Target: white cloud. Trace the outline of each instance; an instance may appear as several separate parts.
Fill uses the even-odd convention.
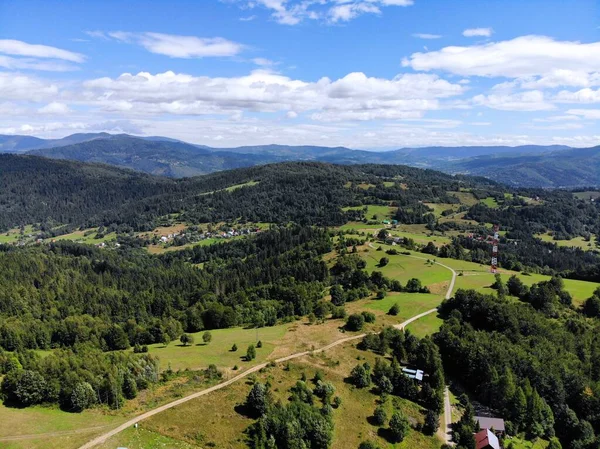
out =
[[[584,43],[573,41],[557,41],[548,37],[531,35],[516,38],[511,40],[468,46],[449,46],[437,51],[422,53],[415,53],[403,60],[403,66],[412,68],[419,71],[441,70],[464,76],[500,77],[517,78],[555,76],[562,70],[571,73],[600,73],[600,42]]]
[[[265,58],[259,58],[261,57],[252,59],[252,62],[257,65],[263,67],[270,67],[278,64],[269,59]]]
[[[164,55],[175,58],[185,58],[224,57],[237,55],[244,49],[243,45],[220,37],[208,38],[201,38],[193,36],[184,36],[150,32],[136,33],[117,31],[107,33],[108,36],[115,39],[123,42],[134,43],[140,45],[152,53]]]
[[[462,34],[466,37],[489,37],[493,34],[493,29],[491,28],[473,28],[469,29],[465,29]]]
[[[58,102],[52,102],[38,109],[38,113],[42,114],[53,115],[65,115],[73,111],[69,108],[66,104]]]
[[[575,92],[563,90],[556,95],[555,100],[562,103],[596,103],[600,102],[600,89],[592,90],[594,89],[586,88]]]
[[[414,0],[236,0],[244,9],[260,7],[270,10],[272,18],[280,24],[291,25],[296,25],[305,20],[319,20],[331,23],[346,22],[365,14],[380,14],[382,7],[400,6],[405,7],[413,4]]]
[[[116,78],[100,78],[84,83],[85,92],[81,97],[105,110],[117,110],[140,114],[158,114],[165,113],[183,115],[231,114],[236,111],[246,111],[271,113],[280,111],[313,112],[315,120],[369,120],[385,118],[396,119],[421,116],[423,111],[440,108],[439,100],[459,95],[464,92],[464,87],[429,74],[404,74],[391,79],[368,77],[362,73],[352,73],[334,81],[325,77],[313,83],[295,79],[265,70],[257,70],[246,76],[226,78],[197,77],[171,72],[153,74],[142,72],[135,75],[126,73]]]
[[[414,36],[412,37],[423,39],[438,39],[442,37],[442,36],[437,34],[421,33],[416,33],[411,35]]]
[[[27,43],[22,41],[6,39],[0,39],[0,53],[16,56],[57,59],[63,60],[71,62],[80,63],[84,61],[85,57],[81,54],[45,45],[36,45]]]
[[[250,16],[240,17],[239,20],[243,22],[247,22],[255,20],[257,17],[256,15],[252,15]]]
[[[472,100],[475,105],[479,105],[494,109],[509,111],[535,111],[554,110],[555,106],[546,101],[543,91],[527,91],[522,93],[504,95],[500,94],[480,95],[475,96]]]
[[[64,72],[76,70],[79,68],[71,64],[59,61],[47,60],[43,60],[32,58],[15,58],[8,56],[0,55],[0,67],[11,70],[34,70],[45,71]]]
[[[600,120],[600,109],[570,109],[566,111],[567,114],[571,114],[575,116],[581,117],[585,119],[598,120]]]
[[[0,97],[4,100],[39,101],[50,98],[54,98],[58,95],[59,91],[58,87],[54,84],[35,78],[24,75],[4,72],[0,72]]]

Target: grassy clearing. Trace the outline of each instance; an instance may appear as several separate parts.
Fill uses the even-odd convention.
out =
[[[438,247],[451,242],[451,237],[448,235],[439,235],[433,234],[429,231],[417,233],[413,232],[405,232],[397,229],[390,229],[390,236],[396,237],[411,238],[417,243],[425,245],[430,242],[433,242]]]
[[[204,344],[202,340],[203,332],[192,334],[195,341],[194,345],[184,347],[177,341],[172,342],[166,347],[161,344],[149,345],[149,353],[159,357],[161,368],[165,370],[170,363],[172,370],[186,369],[193,370],[204,369],[213,363],[220,368],[231,368],[236,364],[242,368],[249,364],[242,360],[248,346],[260,340],[264,347],[257,349],[257,357],[253,364],[260,363],[265,360],[273,351],[278,341],[282,339],[291,324],[285,324],[276,326],[256,329],[230,328],[210,331],[212,335],[212,341],[208,344]],[[235,352],[230,351],[235,342],[239,349]]]
[[[380,221],[391,218],[396,212],[397,208],[385,205],[367,205],[367,211],[364,216],[369,220],[373,220]],[[353,207],[348,207],[341,209],[345,211],[352,210],[363,210],[365,206],[357,206]]]
[[[446,210],[451,210],[456,211],[460,206],[459,204],[441,203],[423,203],[427,206],[432,209],[433,209],[433,214],[438,218],[442,216],[442,212]]]
[[[230,192],[237,190],[244,187],[251,187],[256,185],[259,184],[259,181],[248,181],[248,182],[231,186],[226,188],[225,191]]]
[[[47,241],[57,241],[70,240],[78,243],[91,244],[98,244],[104,242],[108,242],[116,239],[116,233],[110,233],[105,235],[101,238],[96,238],[97,234],[97,228],[94,228],[81,231],[75,231],[71,233],[47,239]]]
[[[581,192],[574,192],[573,194],[576,198],[584,200],[588,200],[600,198],[600,191],[585,191]]]
[[[342,406],[333,412],[335,427],[333,449],[357,448],[360,442],[369,439],[376,440],[381,447],[425,449],[439,448],[441,442],[435,437],[426,437],[417,431],[411,430],[405,441],[396,445],[389,444],[377,434],[377,427],[371,425],[368,421],[376,405],[376,396],[367,389],[357,389],[345,383],[344,379],[358,362],[366,360],[373,365],[375,358],[374,354],[357,350],[351,343],[331,349],[327,353],[310,356],[291,362],[287,370],[282,366],[268,368],[257,374],[257,379],[263,382],[269,380],[272,385],[272,392],[275,400],[287,401],[289,388],[300,378],[303,371],[310,380],[318,368],[323,371],[326,379],[334,384],[337,393],[342,399]],[[173,444],[188,444],[192,447],[211,447],[239,449],[247,448],[243,431],[254,421],[237,412],[235,407],[243,403],[250,388],[250,382],[239,382],[228,387],[169,410],[140,424],[142,432],[154,432],[172,439]],[[423,412],[419,406],[404,400],[398,400],[399,406],[414,422],[423,422]],[[112,439],[105,448],[129,445],[129,449],[137,449],[145,446],[131,444],[133,431],[129,431]],[[390,400],[386,406],[391,415],[392,405]],[[187,446],[171,446],[184,448]]]
[[[472,206],[478,203],[479,201],[471,192],[465,191],[455,192],[457,191],[450,191],[447,193],[455,197],[459,200],[461,204],[469,206]]]
[[[367,262],[366,270],[370,272],[375,270],[380,271],[386,276],[394,279],[398,279],[404,283],[414,277],[420,279],[423,285],[430,286],[450,281],[451,277],[451,273],[446,269],[438,265],[429,264],[424,260],[402,255],[386,255],[385,250],[394,247],[387,245],[381,245],[384,250],[380,251],[367,247],[360,254]],[[383,267],[379,267],[379,262],[382,257],[388,257],[389,263]]]
[[[393,187],[395,184],[395,182],[391,181],[384,181],[383,184],[385,187]]]
[[[2,233],[0,233],[0,244],[6,244],[15,243],[20,240],[27,239],[30,234],[35,234],[34,230],[32,225],[28,225],[24,227],[23,236],[19,228],[12,229]]]
[[[18,448],[47,449],[75,447],[87,440],[92,436],[120,424],[125,418],[109,415],[100,410],[89,410],[82,414],[64,412],[57,408],[37,406],[22,409],[10,408],[0,405],[0,447],[14,449]],[[53,437],[29,438],[20,440],[6,441],[1,440],[2,436],[31,436],[52,433]],[[80,432],[69,435],[64,434],[75,431]]]
[[[568,240],[554,240],[552,235],[546,234],[537,234],[534,236],[545,242],[553,243],[559,246],[570,247],[574,247],[579,248],[583,250],[591,250],[596,248],[595,241],[595,236],[592,236],[591,241],[587,241],[582,237],[578,237]]]
[[[521,439],[517,437],[514,437],[509,439],[505,440],[505,447],[508,449],[545,449],[549,445],[548,441],[541,439],[537,439],[534,441],[529,441]]]
[[[408,325],[406,328],[408,330],[419,338],[423,338],[428,335],[431,335],[438,331],[443,323],[443,320],[434,313],[432,313]]]
[[[498,208],[499,206],[495,198],[493,197],[487,197],[483,199],[480,202],[490,208]]]
[[[189,444],[185,442],[171,438],[141,427],[137,429],[128,429],[97,447],[100,449],[113,449],[119,447],[124,447],[130,449],[191,449],[198,448],[198,446]]]

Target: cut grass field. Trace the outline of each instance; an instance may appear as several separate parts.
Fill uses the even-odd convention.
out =
[[[205,345],[202,340],[203,332],[191,334],[195,341],[194,345],[184,347],[177,341],[173,341],[166,347],[161,344],[149,345],[149,354],[159,357],[161,369],[165,369],[170,365],[173,370],[195,370],[204,369],[213,364],[222,369],[230,369],[235,365],[243,367],[248,364],[243,360],[247,347],[251,344],[255,345],[259,339],[262,343],[262,348],[257,348],[257,358],[252,364],[263,362],[272,353],[278,341],[282,339],[291,324],[286,324],[256,329],[230,328],[210,331],[212,336],[212,341]],[[238,349],[235,353],[231,351],[233,344],[237,345]]]
[[[96,238],[97,234],[97,227],[92,229],[88,229],[81,231],[77,231],[48,239],[45,241],[60,241],[69,240],[80,243],[89,244],[98,244],[104,242],[108,242],[116,239],[116,233],[110,233],[105,235],[101,238]]]
[[[591,241],[587,241],[582,237],[578,237],[568,240],[554,240],[553,236],[548,234],[537,234],[534,236],[545,242],[555,243],[557,246],[572,247],[579,248],[583,250],[595,250],[596,248],[595,239],[593,235]]]
[[[296,383],[304,372],[310,380],[318,368],[323,372],[326,380],[334,384],[336,392],[342,400],[341,407],[333,411],[334,433],[333,449],[355,448],[363,441],[369,439],[377,442],[381,447],[400,449],[438,449],[441,443],[436,437],[427,437],[412,428],[404,442],[396,445],[387,442],[378,435],[377,428],[369,423],[368,419],[376,406],[377,397],[368,389],[356,389],[344,381],[356,363],[367,361],[373,366],[375,354],[357,350],[354,344],[347,343],[322,354],[306,356],[292,362],[286,367],[280,365],[266,369],[256,375],[257,380],[263,382],[270,381],[275,400],[287,401],[290,387]],[[251,386],[249,381],[235,383],[223,389],[168,410],[141,423],[138,430],[168,437],[174,443],[191,445],[174,447],[212,447],[238,449],[247,448],[244,431],[255,421],[236,411],[236,407],[243,404]],[[106,449],[123,446],[133,449],[146,449],[131,436],[136,432],[131,430],[124,434],[115,436],[101,447]],[[418,405],[404,400],[398,400],[399,405],[405,414],[416,422],[423,422],[423,411]],[[392,404],[390,400],[385,406],[391,416]]]
[[[365,219],[370,220],[382,221],[386,219],[390,219],[395,213],[398,208],[390,206],[384,205],[367,205],[367,211],[365,214]],[[365,206],[357,206],[353,207],[348,207],[341,209],[345,211],[352,210],[363,210]]]
[[[120,424],[125,418],[106,414],[101,410],[89,410],[81,414],[67,413],[57,408],[37,406],[22,409],[6,407],[0,404],[0,447],[7,449],[59,449],[77,446],[86,441],[93,435]],[[14,437],[28,437],[23,439],[2,440],[2,436],[9,436]],[[40,438],[33,437],[40,434],[50,434]]]
[[[388,245],[380,245],[384,249],[381,251],[368,247],[361,247],[360,255],[366,260],[367,264],[366,270],[370,272],[375,270],[380,271],[386,276],[393,279],[398,279],[404,284],[411,278],[416,278],[420,279],[423,285],[433,287],[437,284],[448,282],[451,278],[451,273],[443,267],[433,264],[429,264],[424,260],[406,256],[401,254],[397,255],[389,255],[384,251],[395,247]],[[380,267],[379,262],[382,257],[386,257],[390,260],[386,266]],[[420,255],[420,257],[428,257],[425,255]]]

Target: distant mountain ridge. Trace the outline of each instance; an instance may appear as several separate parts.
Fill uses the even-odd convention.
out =
[[[284,161],[311,161],[341,164],[398,164],[438,170],[450,173],[462,173],[488,177],[493,180],[516,186],[547,187],[575,187],[600,185],[600,147],[577,149],[560,145],[541,146],[533,145],[515,146],[476,146],[405,148],[388,151],[370,151],[336,147],[277,145],[261,145],[226,148],[216,148],[188,143],[175,139],[159,136],[138,137],[126,134],[91,133],[85,134],[79,133],[60,139],[42,139],[30,136],[0,136],[0,153],[28,153],[50,158],[102,163],[158,175],[176,178],[195,176],[218,171]]]

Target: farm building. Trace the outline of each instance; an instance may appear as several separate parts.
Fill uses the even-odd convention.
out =
[[[481,429],[487,429],[492,430],[496,433],[505,433],[505,424],[503,419],[499,418],[490,417],[476,416],[475,419],[478,422]]]
[[[476,449],[500,449],[500,444],[498,439],[494,433],[487,429],[484,429],[479,432],[475,434]]]
[[[403,368],[402,370],[404,374],[408,377],[412,379],[416,379],[418,381],[422,381],[423,379],[424,373],[422,370],[416,369]]]

